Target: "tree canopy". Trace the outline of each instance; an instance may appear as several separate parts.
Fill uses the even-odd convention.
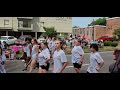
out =
[[[100,18],[95,21],[93,21],[89,24],[88,25],[88,26],[99,25],[105,25],[106,27],[106,18]]]
[[[57,35],[57,33],[54,27],[43,27],[45,31],[42,35],[45,37],[47,36],[52,37]]]

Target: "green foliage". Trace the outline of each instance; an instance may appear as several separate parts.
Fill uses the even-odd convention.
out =
[[[114,41],[111,46],[115,47],[118,46],[118,42],[116,41]]]
[[[57,35],[57,33],[54,27],[43,27],[46,32],[45,32],[41,35],[45,37],[47,36],[52,37]]]
[[[118,42],[116,41],[111,42],[113,41],[105,41],[104,44],[104,46],[111,46],[116,47],[118,44]]]
[[[113,34],[118,36],[119,41],[120,39],[120,28],[115,30],[114,30]]]
[[[100,18],[95,21],[93,21],[89,24],[88,25],[88,26],[99,25],[105,25],[106,27],[106,18]]]

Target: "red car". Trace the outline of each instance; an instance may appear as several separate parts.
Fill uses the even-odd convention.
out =
[[[24,36],[20,36],[19,39],[18,38],[15,42],[15,44],[19,45],[23,45],[25,43],[25,39],[28,37],[32,39],[32,36],[28,35],[22,35]]]
[[[112,37],[104,36],[101,37],[96,40],[99,40],[108,41],[112,41],[114,39]]]

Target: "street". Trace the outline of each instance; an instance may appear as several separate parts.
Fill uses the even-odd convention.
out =
[[[5,68],[7,73],[28,73],[26,71],[22,71],[22,70],[24,67],[24,62],[23,62],[20,60],[13,60],[11,61],[6,61],[6,63]],[[109,65],[113,63],[115,61],[113,60],[112,59],[112,53],[114,52],[109,51],[111,52],[100,52],[100,54],[104,60],[104,66],[101,68],[100,73],[109,73]],[[71,62],[71,55],[67,55],[67,58],[69,63],[65,70],[64,69],[64,73],[75,73],[75,71]],[[89,53],[87,53],[86,52],[85,57],[82,68],[81,69],[81,73],[86,73],[87,68],[89,64]],[[52,72],[52,66],[50,66],[49,74],[50,73]],[[33,72],[33,73],[37,73],[38,69],[34,69]]]

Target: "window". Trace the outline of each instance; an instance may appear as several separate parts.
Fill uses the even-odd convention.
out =
[[[10,37],[7,39],[14,39],[14,37]]]
[[[18,27],[23,27],[23,21],[18,21]]]
[[[87,28],[87,35],[89,35],[89,30]]]
[[[4,20],[4,25],[9,25],[9,20]]]
[[[23,21],[23,27],[28,27],[29,25],[28,26],[28,21]]]
[[[25,20],[26,21],[18,21],[18,27],[31,28],[31,23],[29,21]]]

